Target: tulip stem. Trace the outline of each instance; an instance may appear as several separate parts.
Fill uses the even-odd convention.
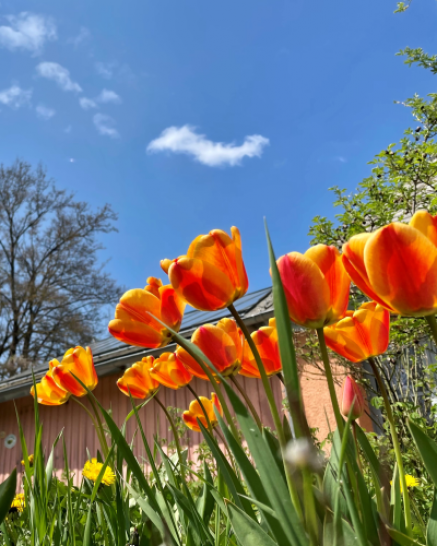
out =
[[[106,459],[107,452],[105,453],[105,448],[106,450],[107,448],[106,441],[107,440],[103,441],[102,436],[102,431],[95,418],[89,409],[81,402],[74,396],[71,399],[84,409],[92,421],[94,427],[96,431],[100,445],[101,445],[102,450],[105,454]]]
[[[373,372],[383,399],[384,404],[390,427],[391,434],[396,460],[398,467],[401,486],[404,504],[404,510],[405,526],[409,535],[411,536],[411,515],[410,500],[408,490],[406,483],[401,451],[400,446],[390,402],[386,388],[374,359],[371,356],[368,360]]]
[[[92,394],[87,394],[87,397],[92,407],[98,424],[97,431],[105,459],[107,458],[109,451],[103,426],[100,415],[94,402]],[[100,435],[99,433],[100,430]]]
[[[331,368],[326,344],[325,340],[323,327],[317,329],[317,332],[320,349],[326,377],[328,384],[329,391],[335,417],[338,429],[340,433],[340,437],[344,436],[343,435],[344,427],[344,422],[342,418],[336,392]]]
[[[362,475],[363,473],[363,469],[361,463],[359,451],[359,447],[358,443],[356,427],[357,425],[355,420],[352,420],[351,424],[354,440],[356,450],[357,460],[357,465]],[[356,399],[355,397],[354,404]]]
[[[430,315],[425,317],[429,325],[432,332],[435,343],[437,344],[437,323],[436,319],[434,315]]]
[[[231,380],[234,384],[237,389],[243,397],[247,404],[257,424],[259,429],[262,430],[262,424],[259,416],[256,410],[247,394],[244,389],[238,382],[235,376],[231,376]]]
[[[274,398],[273,392],[261,358],[254,342],[248,330],[246,325],[233,305],[232,303],[228,308],[244,335],[255,359],[260,373],[262,382],[264,387],[271,411],[275,426],[282,448],[285,448],[285,439],[281,421],[277,407]]]
[[[161,402],[157,396],[155,396],[154,399],[160,406],[164,412],[170,424],[173,434],[179,461],[181,475],[184,483],[185,481],[185,466],[183,462],[182,455],[181,447],[180,445],[178,432],[173,420],[165,405]]]

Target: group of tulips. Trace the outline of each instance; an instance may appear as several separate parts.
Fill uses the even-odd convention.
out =
[[[286,297],[290,320],[305,328],[317,330],[322,349],[324,344],[351,362],[359,362],[384,353],[389,344],[390,313],[413,317],[426,317],[436,339],[437,335],[435,316],[437,309],[437,218],[423,210],[414,214],[409,224],[392,223],[372,232],[355,235],[344,245],[342,254],[335,247],[320,244],[312,247],[304,253],[292,252],[279,258],[277,264]],[[198,236],[190,245],[186,254],[173,260],[162,260],[161,265],[171,281],[165,285],[158,279],[150,276],[146,288],[129,290],[120,299],[108,328],[112,336],[126,344],[155,349],[163,348],[172,341],[172,330],[179,332],[186,303],[203,312],[229,308],[236,319],[224,318],[215,325],[206,324],[196,329],[191,340],[213,364],[221,376],[232,377],[238,374],[253,378],[261,377],[258,363],[260,358],[268,378],[282,370],[275,319],[249,336],[243,331],[233,304],[248,291],[248,280],[244,264],[239,229],[232,227],[230,236],[220,229]],[[189,386],[193,376],[209,380],[204,368],[184,347],[178,346],[175,352],[163,352],[158,359],[148,355],[128,369],[116,384],[125,395],[143,399],[155,394],[160,385],[173,389]],[[36,386],[38,403],[49,405],[61,405],[72,395],[80,398],[96,387],[98,381],[90,348],[75,347],[66,352],[61,362],[52,359],[46,376]],[[194,430],[200,430],[198,422],[217,424],[214,407],[223,412],[219,401],[214,394],[210,400],[197,396],[183,416],[185,423]],[[343,390],[341,412],[347,416],[352,409],[356,418],[364,411],[364,400],[352,377],[347,377]],[[370,300],[354,311],[348,310],[351,280]],[[330,391],[338,425],[340,407],[335,396],[335,390]],[[328,383],[333,382],[329,362],[325,367]]]

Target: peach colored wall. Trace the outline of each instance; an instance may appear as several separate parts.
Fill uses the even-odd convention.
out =
[[[72,400],[59,407],[39,406],[41,419],[44,428],[43,445],[48,457],[52,444],[59,432],[63,429],[70,469],[76,473],[75,484],[80,483],[82,467],[87,458],[87,447],[91,456],[95,456],[98,448],[98,442],[94,429],[86,412]],[[315,373],[315,367],[300,361],[302,387],[305,409],[310,427],[319,428],[318,438],[324,439],[329,431],[325,410],[332,427],[334,420],[326,381],[322,374]],[[14,433],[17,438],[17,445],[12,449],[5,448],[3,439],[0,440],[0,484],[15,466],[21,469],[22,454],[14,405],[12,401],[0,404],[0,432],[7,434]],[[105,409],[111,409],[114,420],[120,426],[131,409],[130,400],[119,391],[115,383],[119,375],[111,375],[101,379],[95,391],[96,396]],[[172,438],[165,416],[156,402],[151,401],[140,412],[142,424],[149,443],[152,447],[154,434],[170,442]],[[244,387],[265,425],[273,427],[267,400],[260,380],[239,377],[238,379]],[[33,400],[30,396],[16,400],[16,404],[29,449],[32,453],[34,422]],[[187,389],[176,391],[162,389],[157,395],[165,405],[186,409],[193,397]],[[208,382],[196,379],[191,384],[199,395],[211,396],[211,389]],[[201,438],[200,433],[190,432],[189,439],[189,458],[196,459],[195,452]],[[272,377],[271,382],[278,408],[282,400],[282,385],[277,377]],[[141,439],[136,436],[134,452],[140,462],[145,462],[146,456]],[[62,443],[58,443],[55,453],[55,466],[61,475],[63,467]],[[130,442],[137,428],[134,416],[129,422],[127,428],[127,440]],[[360,423],[370,430],[369,423]]]

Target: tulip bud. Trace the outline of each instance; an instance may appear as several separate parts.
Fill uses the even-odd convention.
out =
[[[355,381],[351,376],[347,376],[344,381],[342,390],[341,405],[341,413],[347,418],[352,409],[352,419],[355,420],[363,415],[365,408],[365,401],[361,390]]]

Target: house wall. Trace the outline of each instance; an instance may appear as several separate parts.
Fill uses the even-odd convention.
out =
[[[89,417],[83,409],[71,399],[64,406],[55,407],[39,406],[40,418],[43,423],[43,446],[48,456],[52,444],[62,429],[65,440],[70,469],[75,473],[75,483],[79,484],[83,466],[88,457],[87,448],[92,458],[100,447],[96,435]],[[316,368],[300,361],[301,379],[305,409],[310,427],[317,428],[319,438],[324,439],[329,431],[328,420],[333,427],[334,419],[327,384],[322,374],[315,372]],[[3,437],[0,441],[0,484],[16,466],[20,472],[22,455],[14,401],[0,403],[0,433]],[[131,409],[130,400],[117,389],[116,382],[121,373],[101,378],[94,393],[105,409],[110,409],[115,422],[120,426]],[[157,435],[169,443],[172,439],[163,411],[155,401],[151,400],[140,412],[141,421],[149,444],[153,445],[153,436]],[[273,427],[268,403],[260,380],[246,378],[239,376],[238,380],[244,387],[265,425]],[[34,421],[33,398],[29,396],[15,401],[27,444],[31,453],[34,439]],[[185,388],[178,391],[162,388],[157,395],[164,405],[187,409],[194,396]],[[201,434],[189,431],[189,458],[195,460],[197,447],[201,438]],[[198,394],[210,397],[211,389],[208,382],[194,378],[192,386]],[[282,385],[278,377],[272,377],[271,382],[277,405],[281,407],[282,397]],[[146,461],[146,456],[140,436],[136,435],[134,453],[140,462]],[[55,453],[55,467],[61,476],[63,466],[62,443],[58,443]],[[4,445],[4,436],[12,433],[18,438],[15,448],[7,449]],[[137,427],[134,416],[127,424],[127,439],[130,443]],[[371,424],[369,419],[365,419],[360,424],[370,430]],[[342,369],[335,370],[341,383]],[[89,407],[88,400],[82,399],[83,403]]]

